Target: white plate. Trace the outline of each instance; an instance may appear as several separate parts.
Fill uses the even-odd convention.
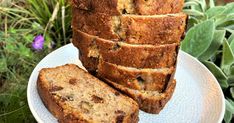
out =
[[[210,73],[208,69],[200,63],[200,62],[184,52],[180,51],[179,56],[179,60],[176,75],[177,84],[175,92],[172,98],[159,115],[148,114],[140,111],[140,123],[173,123],[177,122],[182,123],[220,123],[223,118],[225,109],[225,105],[224,96],[218,83],[214,76]],[[82,66],[80,61],[78,59],[78,51],[71,43],[53,52],[44,58],[36,67],[32,73],[28,84],[27,93],[28,103],[31,111],[36,119],[40,123],[56,123],[57,121],[55,117],[51,114],[43,104],[37,92],[36,83],[39,71],[43,68],[48,67],[53,67],[70,63],[74,63],[80,66]]]

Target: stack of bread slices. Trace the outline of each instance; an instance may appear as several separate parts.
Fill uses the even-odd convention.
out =
[[[73,43],[79,50],[79,57],[86,69],[94,75],[135,100],[138,104],[141,110],[150,113],[159,113],[165,105],[170,99],[174,91],[176,84],[174,77],[176,69],[177,58],[180,42],[184,35],[186,24],[187,15],[181,12],[184,4],[184,0],[72,0],[72,12],[73,18],[72,22],[73,34]]]

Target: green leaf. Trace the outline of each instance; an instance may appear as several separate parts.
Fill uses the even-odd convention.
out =
[[[229,86],[228,81],[226,80],[220,80],[218,81],[222,89],[227,89]]]
[[[212,62],[208,61],[203,61],[203,63],[213,74],[217,79],[219,82],[220,86],[224,89],[228,88],[229,86],[228,82],[227,81],[228,77],[224,74],[222,70]]]
[[[226,107],[224,119],[225,123],[231,123],[232,117],[232,116],[234,112],[233,107],[234,109],[234,103],[231,99],[227,98],[226,100],[225,98],[225,106],[226,104],[225,108]]]
[[[234,76],[234,64],[232,64],[230,68],[230,76]]]
[[[228,42],[230,45],[233,41],[234,43],[234,33],[232,33],[230,37],[228,38]]]
[[[215,29],[215,25],[213,20],[208,20],[196,25],[189,30],[184,40],[181,45],[182,50],[183,50],[188,53],[195,57],[198,57],[206,51],[209,47],[212,41]]]
[[[234,64],[232,64],[230,68],[230,75],[228,77],[228,82],[229,86],[234,87]]]
[[[234,3],[230,3],[226,5],[225,8],[226,8],[223,14],[227,14],[225,15],[232,13],[234,13]]]
[[[234,101],[231,99],[227,97],[227,99],[232,106],[234,107]]]
[[[5,58],[1,58],[0,61],[0,73],[5,72],[7,72],[7,68],[8,70],[7,66],[7,62]]]
[[[184,9],[183,12],[191,16],[204,16],[204,13],[200,12],[200,11],[188,9]]]
[[[223,6],[217,6],[212,8],[211,8],[206,11],[205,14],[209,17],[207,18],[218,17],[216,16],[221,14],[225,11],[225,7]]]
[[[234,25],[229,25],[225,27],[225,31],[226,30],[231,33],[233,34],[234,32]],[[234,22],[234,21],[233,20],[233,22]]]
[[[211,8],[215,7],[215,3],[214,0],[209,0],[209,7]]]
[[[215,20],[215,25],[218,26],[219,26],[226,22],[227,15],[223,14],[219,15],[216,15]]]
[[[196,18],[191,16],[188,21],[187,28],[188,29],[192,28],[194,26],[199,23],[199,19]]]
[[[192,10],[196,10],[202,12],[202,10],[201,6],[202,8],[201,4],[202,4],[201,0],[188,0],[185,2],[195,2],[199,4],[191,6],[191,8]]]
[[[234,100],[234,87],[231,87],[230,90],[231,95]]]
[[[24,38],[26,43],[32,43],[34,38],[35,37],[31,34],[27,34],[29,35],[25,35]]]
[[[194,1],[188,1],[190,2],[185,2],[185,3],[184,7],[195,6],[199,5],[199,3]]]
[[[228,39],[228,42],[232,42],[230,43],[230,47],[233,53],[234,52],[234,34],[233,37],[231,37]],[[233,38],[233,39],[232,38]]]
[[[221,64],[221,69],[228,75],[230,75],[230,68],[231,66],[234,62],[234,56],[229,44],[228,44],[227,40],[224,40],[223,47],[223,52]]]
[[[13,52],[17,51],[17,46],[13,44],[9,43],[7,43],[5,48],[4,49],[9,52]]]
[[[17,33],[16,30],[17,29],[11,28],[9,30],[10,33],[15,34]]]
[[[20,55],[26,57],[31,57],[32,55],[31,50],[22,44],[20,44],[19,47]]]
[[[210,46],[199,58],[200,59],[204,61],[210,59],[214,54],[215,56],[215,54],[222,44],[225,36],[226,31],[224,30],[216,30],[214,34],[214,36],[212,42]]]
[[[234,20],[234,14],[231,14],[221,17],[221,19],[219,18],[217,18],[221,20],[217,20],[217,25],[219,28],[222,27],[228,27],[233,26]]]
[[[26,101],[22,99],[23,98],[17,95],[6,93],[0,93],[0,122],[7,123],[27,122],[29,122],[27,119],[26,114],[29,114],[28,105],[27,107]],[[31,122],[33,122],[32,120]]]
[[[203,12],[205,12],[207,8],[206,1],[207,0],[200,0],[201,2],[200,3],[202,4],[200,4]]]
[[[230,123],[232,118],[232,113],[227,110],[225,112],[224,119],[225,123]]]
[[[226,108],[227,110],[233,114],[234,112],[234,107],[233,102],[230,101],[232,100],[226,100],[228,99],[225,100]]]
[[[37,30],[37,32],[38,34],[43,33],[44,29],[39,23],[35,22],[32,23],[32,28],[33,30]]]
[[[224,74],[222,70],[212,62],[208,61],[203,61],[203,63],[213,74],[218,80],[227,80],[228,77]]]

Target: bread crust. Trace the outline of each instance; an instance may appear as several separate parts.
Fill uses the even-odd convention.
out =
[[[104,77],[99,76],[95,75],[99,78],[112,86],[123,93],[127,95],[133,99],[137,102],[141,110],[146,112],[149,113],[155,114],[159,114],[162,109],[164,108],[167,103],[171,98],[174,92],[176,85],[176,80],[174,80],[175,73],[176,72],[172,73],[168,83],[165,83],[165,86],[163,90],[159,91],[146,91],[149,92],[159,93],[159,95],[157,96],[144,96],[144,90],[140,90],[132,89],[123,85],[121,85],[121,83],[111,81]],[[84,58],[80,60],[86,64],[83,65],[87,68],[91,66],[85,66],[87,63],[92,64],[94,59],[91,60],[86,58],[88,57],[80,56]],[[96,68],[91,68],[91,69],[95,71],[97,69],[96,64],[95,67]],[[97,59],[96,59],[97,61],[99,60]],[[110,71],[106,72],[109,73],[109,72]],[[86,60],[84,61],[81,60]]]
[[[121,42],[115,42],[108,40],[107,40],[90,35],[81,31],[73,29],[73,44],[78,48],[79,48],[81,55],[85,55],[91,59],[100,58],[105,61],[111,63],[120,65],[128,67],[143,68],[156,68],[171,67],[175,66],[176,61],[179,47],[179,44],[172,44],[156,46],[152,45],[132,45]],[[87,66],[91,66],[89,67],[94,68],[93,65],[98,64],[98,60],[94,60],[93,62],[95,63],[86,65]],[[97,52],[98,53],[90,54],[93,52]],[[81,59],[84,57],[80,57]],[[83,61],[86,59],[82,60]]]
[[[168,44],[179,43],[184,34],[187,16],[187,15],[181,13],[174,15],[167,15],[145,16],[126,15],[120,16],[112,16],[102,13],[94,13],[73,8],[73,12],[72,27],[75,29],[80,30],[91,35],[98,36],[101,38],[106,39],[112,40],[117,42],[122,41],[131,44],[148,44],[157,45]]]
[[[75,65],[71,64],[66,64],[68,65],[61,66],[54,68],[49,68],[43,69],[40,71],[37,83],[37,86],[38,92],[43,102],[50,112],[57,118],[58,118],[58,121],[62,123],[93,123],[96,121],[85,119],[81,113],[82,112],[74,112],[72,108],[58,97],[51,92],[51,86],[47,79],[48,79],[45,75],[46,72],[49,72],[46,70],[54,70],[66,67],[70,67],[72,70],[73,68],[77,69],[77,68],[83,72],[87,73],[83,70]],[[139,111],[137,103],[128,97],[124,96],[106,84],[97,79],[90,75],[90,77],[95,79],[97,80],[96,82],[100,83],[100,86],[102,86],[108,90],[112,93],[118,93],[118,96],[123,96],[121,97],[129,101],[132,105],[132,112],[131,114],[127,114],[123,117],[120,119],[122,123],[134,123],[138,122],[139,119],[138,116]],[[116,122],[118,122],[118,118],[115,118]]]
[[[105,81],[114,87],[118,90],[132,98],[137,102],[141,110],[146,112],[149,113],[155,114],[159,114],[162,109],[164,108],[167,103],[171,98],[173,95],[174,91],[176,87],[176,80],[171,81],[169,82],[167,87],[164,92],[159,93],[157,94],[157,92],[146,92],[138,90],[136,90],[128,88],[116,83],[106,79],[104,79]],[[153,94],[151,93],[156,93],[154,96],[149,96]],[[147,94],[146,93],[150,93],[147,97]]]
[[[149,69],[137,69],[129,68],[117,65],[116,65],[100,60],[99,62],[97,76],[98,77],[102,79],[104,79],[104,78],[124,86],[130,88],[138,90],[157,91],[162,92],[165,88],[170,80],[170,79],[174,77],[173,74],[175,72],[175,68],[174,67],[170,68],[162,68],[167,70]]]
[[[131,14],[146,15],[166,14],[171,13],[176,13],[181,12],[184,4],[184,0],[138,0],[72,0],[72,5],[77,8],[80,9],[88,11],[90,11],[102,13],[107,13],[111,15]]]
[[[37,88],[40,98],[41,96],[42,101],[48,110],[57,118],[58,118],[58,121],[62,123],[86,123],[91,122],[86,120],[81,117],[75,119],[73,118],[68,118],[68,116],[72,117],[72,114],[65,114],[63,110],[64,110],[61,106],[60,102],[52,95],[50,91],[49,92],[50,87],[49,83],[44,83],[46,82],[46,78],[43,75],[46,69],[42,69],[39,74],[37,82]]]
[[[164,68],[162,69],[167,69],[167,72],[157,71],[157,69],[150,69],[143,68],[145,69],[139,69],[135,68],[135,70],[131,70],[123,69],[123,67],[125,68],[129,68],[131,69],[133,67],[118,66],[117,64],[113,64],[105,61],[101,58],[97,57],[88,57],[88,52],[89,52],[86,47],[85,49],[80,48],[80,55],[79,57],[83,65],[88,71],[94,75],[99,77],[100,78],[105,78],[110,79],[110,80],[123,85],[130,88],[140,90],[149,90],[158,91],[160,92],[165,89],[166,85],[167,85],[169,80],[174,78],[173,74],[174,74],[176,65],[173,66],[168,68]]]
[[[155,114],[159,114],[162,109],[164,108],[167,103],[171,98],[174,92],[176,86],[176,82],[174,79],[175,72],[173,73],[172,73],[171,77],[168,83],[165,83],[165,87],[164,87],[163,91],[153,91],[161,94],[158,96],[144,96],[144,90],[140,90],[132,89],[123,85],[122,85],[119,83],[108,80],[106,78],[98,76],[99,78],[117,89],[118,90],[127,95],[133,99],[137,102],[141,110],[146,112],[149,113]],[[85,63],[93,64],[92,63],[92,61],[88,60],[90,59],[82,58],[87,61],[83,61]],[[88,67],[90,66],[85,66],[85,65],[83,66]],[[82,57],[84,57],[83,55]],[[82,59],[80,60],[82,61]],[[96,60],[98,60],[97,58]],[[151,92],[153,92],[152,90]]]

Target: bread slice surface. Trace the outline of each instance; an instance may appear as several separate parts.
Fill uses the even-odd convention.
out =
[[[114,82],[124,86],[132,89],[139,90],[155,91],[162,92],[166,87],[169,81],[174,79],[175,68],[174,67],[170,68],[150,69],[140,69],[128,67],[121,66],[119,65],[113,64],[100,60],[99,63],[97,71],[97,77],[101,78],[102,79],[107,79]]]
[[[156,68],[171,67],[175,66],[175,65],[177,58],[179,48],[179,44],[171,44],[155,46],[153,45],[135,45],[129,44],[122,42],[116,42],[109,40],[107,40],[90,35],[79,30],[74,29],[73,32],[73,44],[78,48],[79,48],[81,54],[86,56],[90,59],[100,58],[104,61],[128,67],[143,68]],[[94,63],[97,64],[99,63]]]
[[[94,13],[82,10],[77,9],[73,7],[73,11],[72,28],[80,30],[91,35],[97,36],[101,38],[116,41],[123,41],[130,44],[149,44],[156,45],[169,44],[178,43],[182,40],[180,39],[183,38],[186,24],[187,15],[183,13],[173,14],[162,15],[144,16],[134,15],[112,16],[108,15],[104,13]]]
[[[160,14],[177,13],[181,12],[183,8],[184,2],[184,0],[72,0],[72,5],[79,9],[80,9],[88,11],[92,11],[98,13],[106,13],[112,15],[132,14],[143,15],[153,15]]]
[[[174,91],[176,87],[176,80],[170,81],[167,86],[165,90],[163,92],[153,91],[136,90],[125,87],[122,85],[116,83],[109,80],[105,79],[105,81],[114,87],[118,90],[132,98],[137,102],[141,110],[148,113],[155,114],[159,114],[167,104],[170,100],[172,97],[174,93]]]
[[[53,68],[46,68],[41,70],[39,74],[37,85],[39,94],[47,108],[58,118],[59,122],[66,123],[116,123],[114,122],[123,123],[133,123],[138,122],[138,111],[139,111],[137,103],[130,98],[123,95],[109,86],[103,82],[99,80],[75,65],[71,64],[66,65]]]
[[[92,74],[102,79],[105,78],[124,86],[132,89],[139,90],[157,91],[162,92],[166,87],[169,81],[170,82],[172,78],[173,80],[174,78],[174,74],[176,70],[175,67],[158,69],[140,69],[128,67],[126,67],[110,63],[103,61],[97,58],[91,58],[81,55],[83,56],[79,56],[82,63],[85,68]]]

